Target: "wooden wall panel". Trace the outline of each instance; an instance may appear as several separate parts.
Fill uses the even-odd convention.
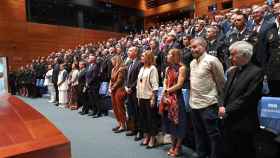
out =
[[[97,1],[106,2],[110,2],[110,3],[125,7],[138,9],[141,10],[145,10],[145,1],[147,0],[99,0]]]
[[[227,0],[195,0],[195,15],[197,16],[210,15],[210,13],[208,11],[208,6],[213,5],[211,4],[217,3],[217,9],[220,10],[222,9],[222,2]],[[260,4],[260,5],[264,4],[264,0],[233,0],[233,8],[239,8],[250,7],[254,4]]]
[[[262,5],[264,4],[264,0],[245,0],[247,1],[241,0],[234,0],[233,2],[233,6],[237,8],[247,7],[251,7],[253,4],[257,4]]]
[[[164,13],[169,12],[170,12],[182,9],[183,8],[189,7],[189,6],[193,5],[192,2],[192,0],[177,0],[179,1],[169,3],[167,4],[162,5],[156,8],[153,8],[149,9],[145,7],[144,12],[145,17],[151,16]]]
[[[58,50],[62,48],[68,49],[69,48],[73,48],[79,44],[82,44],[91,42],[102,41],[112,37],[120,38],[123,34],[111,32],[85,29],[68,27],[51,25],[44,24],[32,23],[26,21],[25,0],[1,0],[0,3],[0,56],[7,56],[10,67],[13,69],[28,63],[33,59],[40,56],[46,56],[52,51]]]
[[[177,10],[187,7],[191,5],[192,5],[193,0],[177,0],[176,2],[172,2],[167,4],[162,5],[156,8],[150,8],[150,9],[146,7],[146,0],[110,0],[111,3],[131,8],[135,8],[143,11],[145,17],[160,14]],[[100,0],[98,1],[108,2],[108,0]]]

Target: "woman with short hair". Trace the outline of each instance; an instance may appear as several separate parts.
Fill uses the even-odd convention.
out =
[[[158,110],[156,105],[158,86],[159,88],[159,80],[157,68],[155,66],[155,61],[154,54],[150,51],[146,51],[142,54],[141,59],[141,63],[142,61],[143,65],[139,72],[136,89],[137,89],[137,96],[139,103],[139,111],[140,129],[144,134],[144,139],[141,145],[147,145],[147,148],[154,148],[156,144],[156,141],[155,136],[157,135],[158,129],[158,121],[159,123]]]

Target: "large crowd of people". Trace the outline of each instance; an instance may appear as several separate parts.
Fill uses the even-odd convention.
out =
[[[141,145],[152,148],[156,147],[157,143],[156,135],[161,131],[171,135],[172,145],[167,154],[174,157],[182,154],[182,144],[184,140],[194,138],[194,149],[200,158],[217,158],[256,157],[256,150],[253,143],[254,135],[259,127],[257,112],[258,101],[265,95],[276,97],[280,97],[280,24],[280,2],[272,5],[254,5],[250,8],[232,9],[224,14],[217,14],[212,17],[198,17],[159,24],[154,27],[139,33],[127,35],[119,39],[112,38],[103,42],[80,45],[73,49],[61,50],[51,53],[46,57],[41,57],[22,67],[16,73],[11,75],[10,87],[15,87],[12,92],[23,96],[38,97],[43,93],[39,85],[47,86],[50,97],[49,101],[62,108],[69,108],[73,110],[81,109],[79,114],[97,117],[108,114],[109,106],[107,102],[111,98],[112,107],[116,120],[116,126],[112,130],[116,133],[127,132],[126,136],[135,136],[135,141],[143,140]],[[182,89],[187,89],[189,95],[183,95]]]

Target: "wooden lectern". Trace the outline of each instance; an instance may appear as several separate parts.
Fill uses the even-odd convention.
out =
[[[0,94],[0,157],[3,158],[71,158],[71,151],[70,142],[51,122],[38,112],[34,109],[16,97],[8,94]]]

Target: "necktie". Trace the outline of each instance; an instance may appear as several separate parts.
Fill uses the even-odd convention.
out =
[[[128,71],[128,76],[130,76],[132,69],[132,68],[134,64],[134,60],[130,65]]]

